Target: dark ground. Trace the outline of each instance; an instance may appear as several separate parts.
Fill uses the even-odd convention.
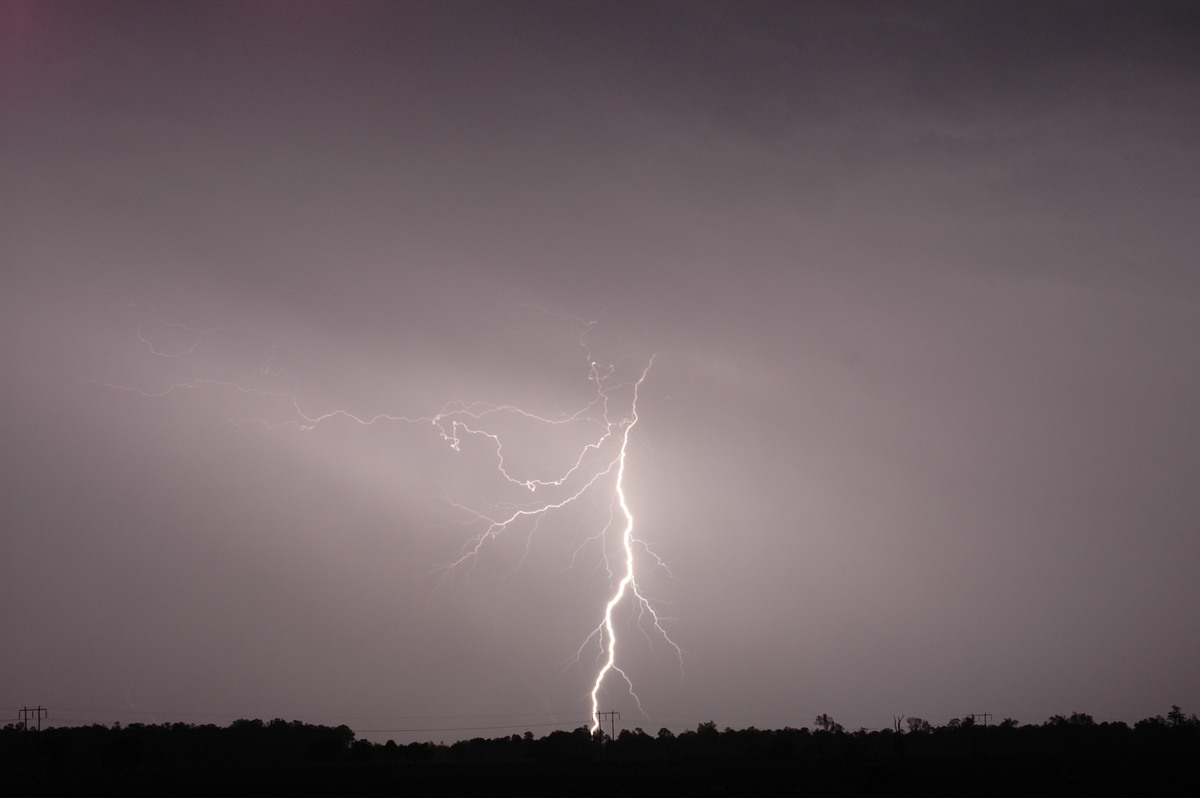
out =
[[[712,723],[682,734],[627,732],[603,746],[585,730],[556,732],[536,740],[531,735],[466,741],[449,746],[425,743],[406,746],[354,741],[352,730],[283,722],[239,721],[227,728],[208,726],[100,726],[24,731],[12,726],[0,730],[0,796],[224,796],[466,796],[470,795],[589,796],[735,795],[904,796],[1200,795],[1200,722],[1113,724],[1075,723],[1075,716],[1036,726],[997,728],[958,726],[901,734],[890,731],[716,730]]]
[[[1055,795],[1200,795],[1200,766],[1175,759],[1150,757],[1137,761],[1096,760],[912,759],[902,762],[820,762],[777,764],[709,761],[661,762],[506,763],[451,762],[317,763],[214,766],[141,766],[9,773],[3,791],[12,796],[122,795],[147,796],[286,795],[290,796],[517,795],[543,796],[684,795]]]

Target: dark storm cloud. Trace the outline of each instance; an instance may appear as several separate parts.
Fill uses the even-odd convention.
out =
[[[660,643],[630,661],[652,724],[803,725],[821,710],[858,725],[887,725],[896,711],[939,719],[982,709],[1031,721],[1074,710],[1131,720],[1195,701],[1197,458],[1196,284],[1200,23],[1192,3],[603,3],[84,3],[3,5],[3,411],[4,632],[29,642],[2,655],[6,705],[78,706],[100,720],[143,711],[327,718],[549,714],[570,723],[583,705],[588,669],[564,665],[594,621],[599,573],[571,559],[597,505],[543,524],[517,572],[523,542],[505,544],[469,578],[433,590],[435,566],[456,556],[465,535],[444,500],[505,502],[425,427],[328,425],[306,434],[256,424],[287,419],[287,404],[211,385],[152,399],[110,385],[156,392],[184,379],[239,380],[297,395],[306,411],[427,415],[454,397],[518,403],[549,414],[571,411],[589,395],[576,317],[600,320],[587,339],[600,359],[657,357],[646,384],[628,490],[640,527],[673,565],[647,577],[687,655],[683,680]]]

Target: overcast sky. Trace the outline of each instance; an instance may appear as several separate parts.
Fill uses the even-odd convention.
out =
[[[1200,710],[1200,294],[1200,6],[1193,2],[872,3],[47,2],[0,0],[0,436],[0,715],[41,703],[53,722],[228,722],[240,716],[345,723],[374,739],[452,739],[587,724],[599,647],[584,645],[613,589],[601,555],[616,552],[622,520],[611,470],[574,504],[488,538],[474,564],[444,572],[491,517],[563,495],[504,483],[492,440],[475,434],[455,451],[426,420],[454,401],[500,404],[571,424],[545,425],[507,411],[486,417],[518,479],[554,479],[605,425],[593,400],[606,390],[613,434],[574,477],[602,471],[628,432],[623,485],[636,529],[670,571],[637,547],[639,579],[683,661],[626,601],[616,608],[619,661],[641,697],[641,711],[619,678],[606,680],[600,700],[626,727],[803,726],[827,712],[848,727],[887,727],[898,713],[944,721],[975,711],[1032,723],[1072,710],[1129,722],[1180,706]],[[632,383],[648,365],[632,430]]]

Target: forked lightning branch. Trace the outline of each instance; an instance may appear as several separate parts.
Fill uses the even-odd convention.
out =
[[[458,558],[442,567],[446,573],[472,565],[490,542],[522,525],[552,534],[554,513],[598,494],[611,510],[575,552],[578,557],[587,542],[598,539],[610,590],[597,603],[595,624],[574,653],[572,662],[594,662],[595,673],[587,693],[594,733],[600,728],[601,701],[613,699],[606,691],[616,684],[642,709],[635,685],[623,665],[617,613],[626,611],[644,633],[657,635],[674,651],[682,668],[682,652],[664,627],[662,618],[643,590],[638,577],[647,570],[666,566],[638,534],[636,514],[626,491],[631,437],[639,421],[639,396],[653,365],[653,355],[631,373],[625,374],[616,366],[595,361],[586,338],[596,323],[572,320],[580,334],[581,366],[591,386],[588,402],[574,411],[548,417],[512,405],[454,399],[434,414],[414,417],[382,413],[366,416],[341,408],[308,408],[301,396],[229,379],[227,375],[212,374],[158,388],[91,380],[98,385],[155,398],[212,388],[248,398],[270,398],[287,408],[288,418],[260,419],[268,428],[292,428],[301,435],[333,421],[368,426],[398,423],[428,425],[445,444],[466,457],[482,452],[491,461],[497,483],[517,486],[528,493],[528,500],[500,511],[451,502],[476,522],[478,531],[466,541]],[[562,430],[578,448],[552,473],[529,474],[511,464],[508,453],[521,442],[511,439],[532,424],[542,433]],[[184,342],[173,348],[158,344],[143,324],[134,338],[155,358],[184,360],[205,345],[205,338],[218,329],[194,329],[159,318],[156,325]],[[463,442],[470,438],[480,439],[485,445],[471,448],[469,456]],[[581,439],[579,429],[593,431]],[[270,368],[260,372],[270,377]]]

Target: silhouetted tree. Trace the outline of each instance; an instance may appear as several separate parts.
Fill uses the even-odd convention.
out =
[[[1083,727],[1094,726],[1095,722],[1092,716],[1086,713],[1074,712],[1068,717],[1060,715],[1056,715],[1047,720],[1044,725],[1051,726],[1068,726]]]
[[[844,732],[844,727],[827,714],[821,714],[814,719],[814,723],[820,730],[836,734],[840,734]]]
[[[1196,727],[1200,726],[1200,718],[1194,713],[1189,716],[1185,715],[1178,705],[1172,705],[1171,709],[1167,716],[1167,721],[1169,725],[1175,728],[1190,727]]]
[[[927,733],[932,731],[932,726],[929,721],[918,717],[908,717],[906,722],[909,733]]]

